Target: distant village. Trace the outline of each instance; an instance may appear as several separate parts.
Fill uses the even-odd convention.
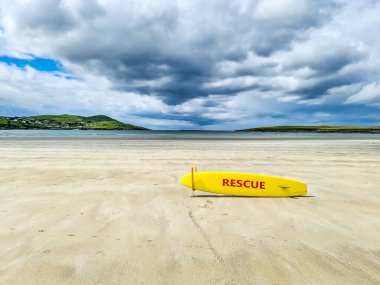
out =
[[[77,122],[63,122],[52,120],[46,120],[48,119],[41,120],[31,117],[10,117],[9,116],[8,121],[12,121],[16,123],[22,124],[22,127],[33,127],[56,128],[65,129],[80,128],[86,126],[91,126],[92,124],[91,123]],[[10,125],[10,122],[7,124]]]
[[[103,130],[146,130],[145,128],[138,126],[123,123],[104,115],[98,115],[86,117],[66,114],[62,115],[45,115],[26,117],[27,116],[17,117],[10,117],[0,116],[0,129],[75,129],[80,129],[84,130],[87,129],[96,130],[94,129]]]

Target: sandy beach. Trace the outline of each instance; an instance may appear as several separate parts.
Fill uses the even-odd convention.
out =
[[[362,284],[380,284],[380,138],[368,139],[324,140],[187,140],[4,140],[0,142],[0,284]],[[180,184],[180,177],[188,172],[192,165],[201,170],[252,172],[293,178],[308,183],[309,196],[294,198],[258,198],[220,197],[201,192],[192,197],[191,191]]]

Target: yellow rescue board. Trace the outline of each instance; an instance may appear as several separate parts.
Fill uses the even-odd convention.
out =
[[[181,178],[181,183],[185,186],[197,190],[214,193],[241,196],[281,197],[286,197],[306,195],[307,193],[307,185],[302,182],[290,179],[259,174],[232,172],[197,172],[192,170],[192,173],[185,175]]]

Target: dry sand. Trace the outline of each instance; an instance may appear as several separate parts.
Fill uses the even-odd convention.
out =
[[[76,140],[47,141],[0,141],[0,284],[362,284],[380,284],[380,139],[352,140],[173,141]],[[310,196],[299,198],[247,198],[217,197],[196,191],[199,196],[192,198],[190,190],[181,186],[178,179],[196,164],[200,170],[222,170],[252,172],[291,177],[308,183]]]

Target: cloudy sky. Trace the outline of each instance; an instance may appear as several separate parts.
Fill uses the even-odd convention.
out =
[[[59,114],[66,113],[82,115],[105,114],[123,121],[155,129],[198,129],[229,130],[259,126],[325,124],[350,125],[380,125],[380,1],[372,0],[351,1],[347,0],[326,1],[304,0],[236,0],[232,1],[214,0],[202,1],[192,0],[0,0],[0,115],[14,116],[40,114]]]

